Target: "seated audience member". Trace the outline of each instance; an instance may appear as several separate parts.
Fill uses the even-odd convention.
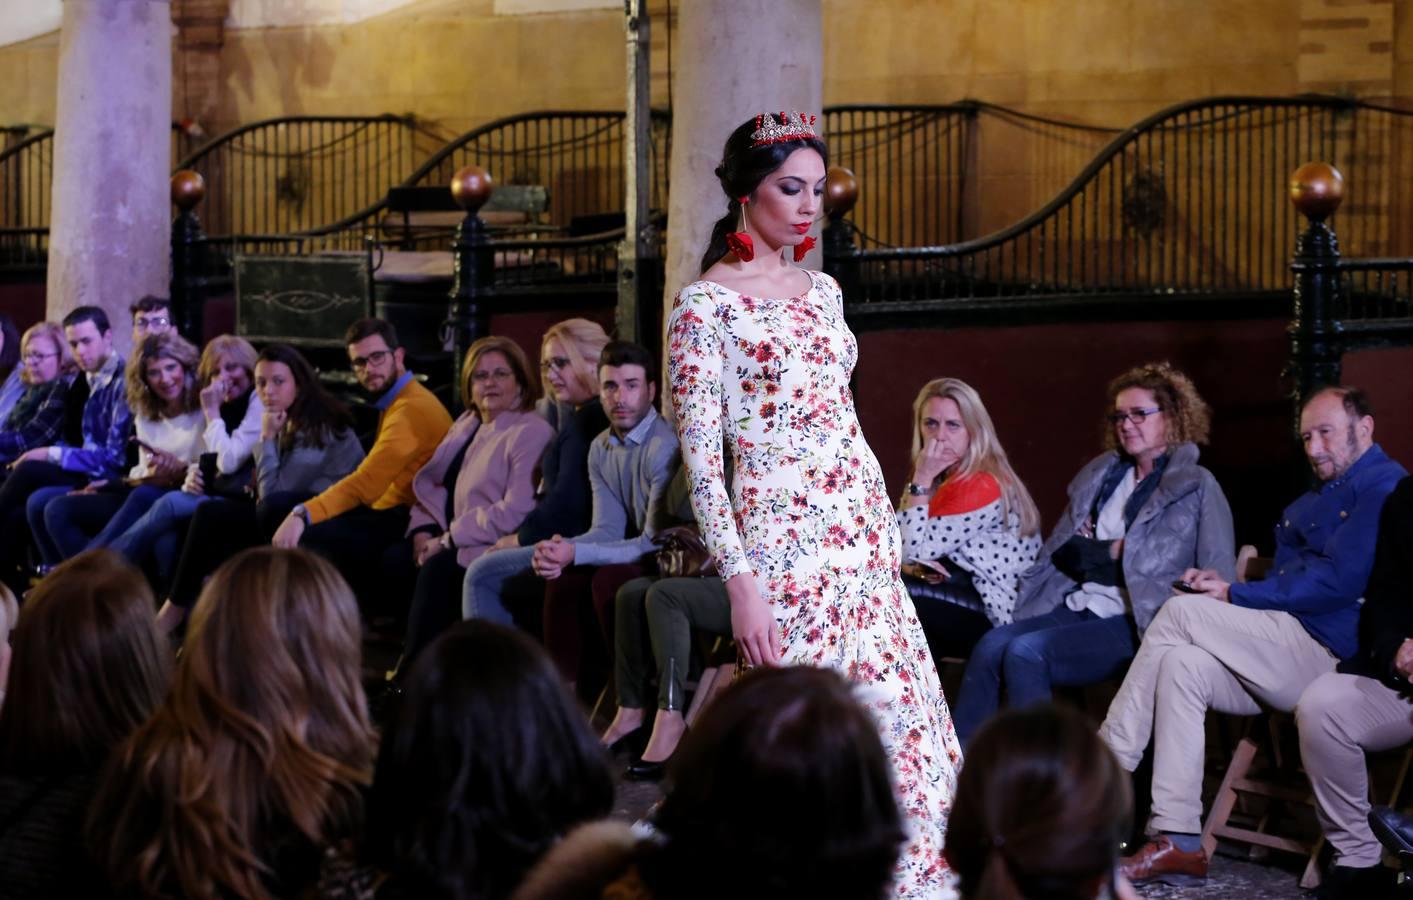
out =
[[[169,630],[179,625],[195,602],[204,579],[224,561],[244,549],[268,542],[291,507],[325,490],[354,471],[365,458],[347,409],[322,386],[314,369],[293,346],[272,343],[261,352],[254,367],[254,386],[261,408],[261,430],[253,448],[255,488],[251,496],[225,495],[196,507],[172,575],[169,599],[158,614],[159,622]]]
[[[472,621],[456,625],[429,645],[409,671],[404,695],[391,726],[384,733],[368,807],[365,858],[386,877],[376,896],[429,898],[507,898],[535,862],[576,825],[607,816],[612,811],[614,792],[611,772],[582,715],[541,649],[525,634],[490,622]]]
[[[974,738],[959,778],[948,823],[945,858],[958,878],[961,896],[967,900],[1020,900],[1040,897],[1091,900],[1116,897],[1137,898],[1131,886],[1116,876],[1117,855],[1132,813],[1130,779],[1095,734],[1092,723],[1075,710],[1047,705],[1007,711],[989,721]]]
[[[999,705],[1003,685],[1011,707],[1050,701],[1053,686],[1084,686],[1119,676],[1133,657],[1142,636],[1184,572],[1197,566],[1234,578],[1234,529],[1228,502],[1212,474],[1199,465],[1197,444],[1207,442],[1210,410],[1187,377],[1166,364],[1139,366],[1117,377],[1108,387],[1107,451],[1087,464],[1068,486],[1069,504],[1033,566],[1022,574],[1013,624],[993,629],[980,639],[969,660],[953,715],[958,736],[965,744]]]
[[[723,582],[718,576],[661,578],[648,576],[632,579],[617,590],[616,601],[614,653],[618,711],[601,738],[611,750],[630,749],[642,740],[648,702],[656,680],[656,712],[640,756],[630,762],[625,777],[640,781],[659,781],[687,728],[684,717],[686,699],[685,684],[690,664],[693,628],[730,638],[732,632],[730,602]]]
[[[199,402],[204,422],[201,457],[188,467],[182,489],[165,492],[138,520],[119,533],[97,537],[89,546],[105,545],[121,553],[133,563],[141,566],[161,546],[157,572],[169,578],[185,527],[199,505],[214,496],[243,495],[252,480],[254,446],[259,439],[263,408],[253,389],[256,351],[246,340],[230,335],[220,335],[210,341],[202,354],[198,370],[201,387]],[[208,456],[216,476],[208,487],[203,481],[199,460]]]
[[[142,575],[111,552],[99,551],[80,555],[60,566],[30,594],[11,637],[13,649],[8,692],[0,712],[0,894],[7,898],[53,898],[104,896],[101,878],[83,850],[83,826],[98,775],[110,752],[138,728],[159,705],[169,685],[170,651],[152,622],[152,595]]]
[[[362,387],[374,398],[372,404],[380,413],[376,438],[369,453],[355,471],[308,501],[295,506],[278,527],[271,542],[278,547],[304,546],[327,557],[372,601],[372,592],[383,583],[379,570],[384,553],[406,534],[413,497],[411,480],[431,456],[451,426],[451,419],[443,404],[404,367],[404,351],[390,322],[368,317],[353,324],[344,336],[353,372]]]
[[[112,890],[118,897],[296,897],[317,886],[325,859],[352,839],[362,819],[362,789],[371,775],[374,740],[360,679],[361,625],[352,590],[331,564],[311,553],[266,547],[245,551],[220,567],[203,591],[167,699],[115,754],[99,782],[87,836]]]
[[[11,318],[0,312],[0,424],[6,421],[25,390],[25,383],[21,377],[23,372],[20,335]]]
[[[9,639],[17,620],[19,609],[18,604],[12,592],[0,583],[0,707],[3,707],[5,693],[12,653],[12,649]]]
[[[60,437],[64,424],[66,400],[76,367],[60,326],[51,322],[42,322],[29,328],[21,341],[23,368],[20,376],[24,390],[8,416],[0,426],[0,467],[9,465],[30,449],[53,444]]]
[[[573,537],[589,529],[592,504],[587,460],[592,441],[609,427],[600,401],[597,362],[609,339],[599,324],[578,318],[557,323],[546,332],[541,347],[541,370],[544,382],[556,403],[546,408],[556,432],[541,461],[541,484],[536,504],[515,535],[504,536],[486,553],[469,565],[463,584],[463,616],[510,624],[514,621],[503,598],[520,588],[543,597],[543,583],[529,570],[535,544],[556,534]],[[475,596],[482,598],[479,604],[472,603]]]
[[[169,299],[148,294],[135,302],[129,307],[132,321],[132,344],[134,348],[140,347],[146,338],[171,333],[177,333],[172,317]]]
[[[1332,672],[1321,675],[1306,687],[1296,705],[1302,762],[1315,794],[1317,813],[1325,835],[1336,853],[1332,864],[1316,893],[1323,900],[1360,900],[1390,895],[1394,872],[1381,866],[1382,846],[1369,826],[1369,786],[1365,753],[1391,750],[1413,741],[1413,702],[1409,684],[1413,673],[1413,478],[1404,478],[1388,497],[1381,514],[1373,565],[1359,613],[1357,650]]]
[[[1406,472],[1373,442],[1374,422],[1366,396],[1356,388],[1326,388],[1307,400],[1300,415],[1301,439],[1319,485],[1287,507],[1277,528],[1274,572],[1263,580],[1236,585],[1214,569],[1190,569],[1179,576],[1201,593],[1172,597],[1151,624],[1099,732],[1126,770],[1135,770],[1151,738],[1154,742],[1151,825],[1158,835],[1123,861],[1123,872],[1135,883],[1154,881],[1177,883],[1205,879],[1208,861],[1200,845],[1205,713],[1209,707],[1228,714],[1255,715],[1264,707],[1291,712],[1307,686],[1357,653],[1359,604],[1372,569],[1379,518],[1385,500]]]
[[[133,411],[139,458],[126,480],[102,479],[91,483],[82,491],[67,493],[59,486],[34,492],[27,505],[27,517],[43,562],[51,566],[86,549],[103,548],[140,518],[163,494],[179,485],[187,467],[202,453],[204,423],[200,412],[196,348],[172,331],[147,338],[126,366],[128,407]]]
[[[624,341],[607,344],[599,359],[600,397],[611,427],[594,440],[589,452],[588,466],[593,499],[592,524],[588,531],[571,539],[556,535],[535,545],[531,563],[534,573],[554,583],[570,567],[600,567],[592,576],[590,594],[606,640],[611,642],[613,630],[605,623],[620,585],[643,572],[638,564],[655,549],[653,535],[666,519],[665,494],[681,463],[675,430],[655,409],[657,378],[653,357],[641,346]],[[543,641],[568,681],[578,681],[582,636],[580,614],[584,598],[582,584],[571,581],[545,588]]]
[[[941,378],[925,384],[914,404],[913,472],[897,516],[903,540],[906,582],[935,659],[969,656],[976,642],[990,627],[1011,624],[1020,573],[1033,564],[1040,546],[1038,510],[1025,487],[1012,468],[985,407],[975,390],[956,378]]]
[[[654,815],[655,836],[639,841],[626,823],[602,823],[581,828],[548,853],[514,896],[515,900],[568,896],[667,898],[683,900],[828,897],[832,900],[882,900],[894,875],[905,830],[893,796],[889,766],[872,716],[853,696],[847,680],[831,670],[807,667],[753,669],[711,703],[673,761],[669,791]]]
[[[393,568],[417,567],[403,659],[405,665],[438,634],[462,619],[460,589],[468,565],[506,535],[513,536],[534,505],[534,473],[554,431],[534,409],[534,387],[526,355],[514,341],[503,337],[487,337],[475,341],[467,351],[461,374],[462,413],[427,464],[413,478],[414,503],[409,524],[410,544],[396,549]]]
[[[85,377],[76,380],[66,399],[66,430],[69,413],[76,409],[80,415],[76,435],[62,434],[60,440],[24,451],[0,489],[0,578],[18,593],[29,583],[22,570],[29,541],[26,513],[31,494],[53,486],[67,490],[81,487],[92,481],[118,478],[126,462],[132,423],[123,375],[124,360],[113,351],[111,326],[105,312],[95,306],[80,306],[63,318],[67,342]],[[56,495],[50,491],[46,500]]]

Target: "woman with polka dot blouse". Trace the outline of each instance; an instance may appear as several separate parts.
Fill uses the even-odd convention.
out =
[[[914,404],[913,473],[896,516],[903,536],[905,579],[935,658],[964,657],[991,626],[1010,624],[1017,595],[1018,575],[1034,562],[1040,546],[1038,511],[1026,488],[1014,472],[997,437],[990,417],[976,390],[956,378],[939,378],[924,385]]]

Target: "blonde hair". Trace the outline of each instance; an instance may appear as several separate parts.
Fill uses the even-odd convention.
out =
[[[307,551],[262,547],[244,551],[221,566],[202,590],[168,698],[115,756],[102,781],[89,821],[89,840],[118,893],[146,896],[269,898],[270,843],[294,837],[321,849],[351,835],[363,812],[360,788],[371,781],[374,740],[361,681],[361,627],[353,591],[330,563]]]
[[[598,395],[598,362],[600,354],[610,339],[602,326],[595,322],[582,318],[572,318],[554,324],[545,332],[541,347],[552,339],[558,339],[563,346],[566,356],[570,360],[573,376],[590,395]]]
[[[60,377],[72,375],[78,371],[78,366],[73,357],[61,325],[48,321],[43,321],[32,326],[25,331],[20,341],[21,353],[21,361],[23,365],[23,355],[32,340],[36,338],[45,338],[53,343],[58,355]],[[27,366],[22,370],[21,379],[24,384],[32,384],[29,378]]]
[[[462,406],[467,409],[472,408],[472,373],[484,354],[495,352],[504,356],[509,364],[520,392],[520,400],[516,410],[521,412],[531,409],[538,396],[538,382],[534,379],[527,356],[518,343],[509,338],[501,336],[489,336],[478,339],[468,348],[462,368],[460,380]]]
[[[1019,518],[1021,535],[1035,534],[1040,526],[1040,517],[1034,501],[1012,467],[995,431],[993,422],[978,393],[970,385],[956,378],[943,377],[928,382],[920,391],[913,405],[913,426],[912,459],[916,459],[923,446],[921,423],[923,408],[930,399],[951,399],[957,406],[969,437],[969,446],[964,456],[946,475],[946,479],[963,478],[981,472],[989,474],[997,480],[1002,492],[1003,512],[1007,519],[1013,513]]]
[[[181,405],[181,413],[194,411],[199,407],[198,354],[195,347],[174,331],[146,337],[128,362],[125,373],[126,391],[129,408],[137,415],[150,420],[160,419],[165,416],[165,409],[148,384],[146,378],[146,367],[151,361],[167,358],[173,359],[183,367],[185,384]]]
[[[211,339],[202,352],[198,369],[198,377],[202,385],[209,384],[219,374],[224,359],[229,359],[238,363],[246,370],[253,384],[254,370],[257,359],[257,351],[246,339],[230,334],[223,334]]]

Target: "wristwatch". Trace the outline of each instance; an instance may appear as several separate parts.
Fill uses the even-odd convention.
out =
[[[306,526],[311,525],[309,513],[304,504],[298,504],[291,509],[290,514],[296,516],[303,520]]]
[[[912,496],[924,496],[927,492],[926,488],[910,481],[906,486],[906,492]]]
[[[444,532],[439,536],[438,540],[444,550],[453,549],[455,545],[453,543],[449,532]]]

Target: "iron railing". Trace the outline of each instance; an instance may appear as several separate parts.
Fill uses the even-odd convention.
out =
[[[1367,199],[1339,212],[1340,241],[1360,255],[1381,255],[1389,247],[1409,245],[1413,223],[1407,209],[1405,147],[1413,136],[1413,114],[1405,110],[1342,98],[1310,96],[1291,98],[1214,98],[1184,103],[1155,114],[1116,136],[1065,189],[1033,215],[986,237],[942,246],[862,250],[848,262],[854,304],[910,304],[987,298],[1001,300],[1083,295],[1233,295],[1290,290],[1291,276],[1286,262],[1300,223],[1284,195],[1285,179],[1301,162],[1316,159],[1333,162]]]
[[[10,143],[0,153],[0,230],[47,229],[49,223],[50,201],[50,187],[53,169],[53,129],[44,129]],[[9,244],[14,238],[6,237],[4,243]]]
[[[441,140],[411,116],[375,116],[301,116],[272,119],[245,125],[218,137],[174,165],[175,169],[193,169],[202,175],[207,190],[199,211],[204,229],[212,235],[268,235],[340,230],[379,204],[391,185],[401,182]]]
[[[1413,333],[1413,258],[1368,258],[1354,259],[1342,258],[1334,265],[1339,277],[1339,288],[1334,312],[1341,330],[1351,336],[1382,337],[1392,332]]]

